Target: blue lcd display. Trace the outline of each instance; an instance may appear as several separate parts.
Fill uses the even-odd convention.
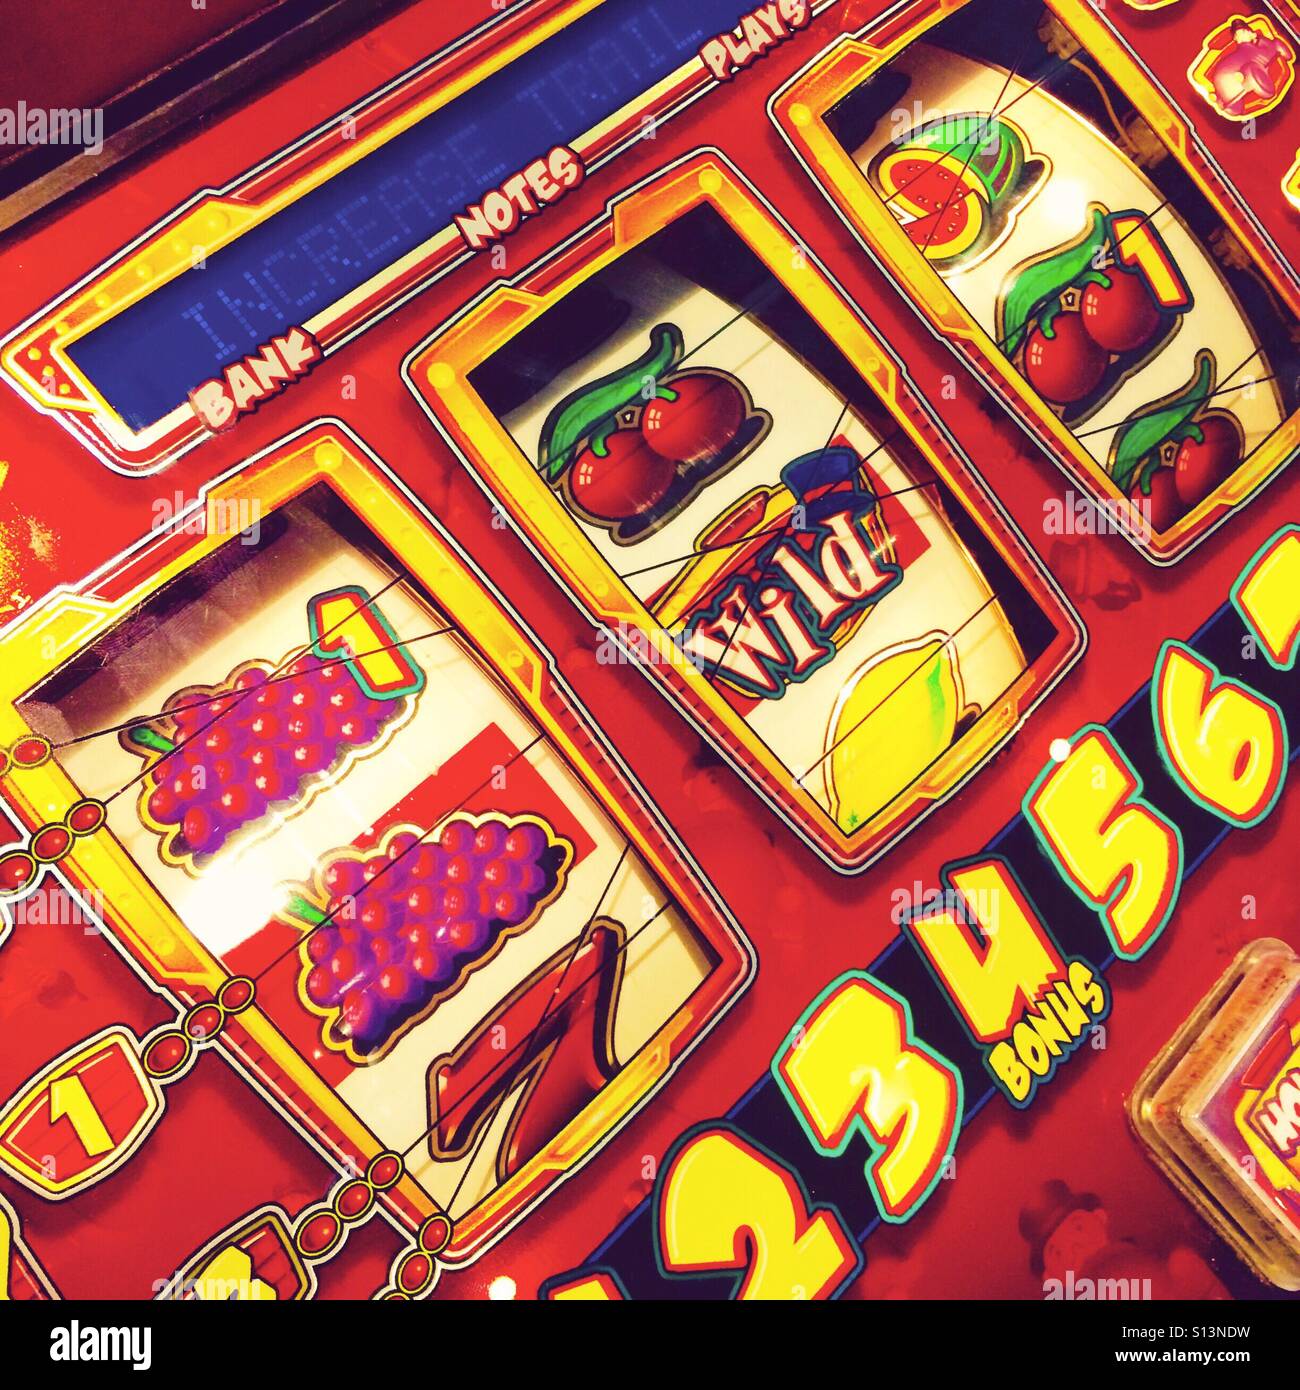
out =
[[[608,0],[597,8],[257,226],[70,345],[67,353],[128,425],[137,430],[157,421],[185,400],[188,391],[294,324],[301,324],[428,239],[489,190],[554,146],[571,142],[653,86],[694,55],[707,39],[733,27],[749,7],[744,0]]]

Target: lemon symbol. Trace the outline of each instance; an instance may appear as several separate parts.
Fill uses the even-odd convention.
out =
[[[949,639],[937,636],[879,658],[855,672],[842,691],[830,722],[826,761],[830,813],[841,828],[849,832],[868,821],[917,778],[951,745],[964,705],[956,662]]]

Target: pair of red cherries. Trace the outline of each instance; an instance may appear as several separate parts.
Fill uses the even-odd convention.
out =
[[[1025,377],[1040,395],[1056,405],[1071,405],[1090,396],[1101,383],[1113,356],[1137,352],[1147,346],[1162,329],[1161,315],[1142,279],[1134,274],[1111,269],[1109,286],[1091,282],[1083,291],[1077,312],[1058,313],[1053,320],[1051,338],[1035,326],[1025,343]],[[1162,530],[1208,495],[1240,462],[1240,430],[1234,417],[1226,411],[1209,411],[1198,422],[1203,439],[1186,438],[1181,442],[1171,468],[1161,468],[1152,475],[1150,493],[1133,492],[1134,499],[1150,507],[1152,527]]]
[[[722,376],[704,372],[688,372],[670,377],[661,393],[643,407],[635,424],[614,430],[605,439],[602,452],[589,444],[575,459],[567,482],[574,503],[585,513],[600,520],[613,522],[635,518],[660,506],[681,473],[723,453],[737,437],[748,413],[741,389]]]

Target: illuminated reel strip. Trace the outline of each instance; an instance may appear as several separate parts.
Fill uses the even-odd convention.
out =
[[[1102,970],[1147,954],[1171,925],[1182,884],[1236,828],[1259,823],[1277,803],[1282,783],[1297,758],[1286,731],[1300,727],[1300,685],[1294,671],[1300,648],[1300,524],[1278,530],[1248,562],[1225,604],[1184,643],[1165,644],[1151,680],[1104,725],[1088,725],[1076,732],[1062,761],[1050,763],[1025,796],[1024,808],[979,853],[977,862],[995,860],[1031,889],[1063,957],[1084,957]],[[888,1118],[845,1103],[850,1092],[832,1083],[856,1077],[867,1103],[883,1104],[890,1092],[871,1077],[870,1032],[846,1027],[844,1055],[816,1035],[823,1008],[853,980],[925,1022],[926,1042],[899,1031],[903,1058],[915,1047],[953,1074],[967,1100],[957,1102],[963,1128],[1001,1090],[990,1081],[986,1058],[924,954],[900,935],[868,968],[834,982],[796,1024],[770,1075],[765,1075],[710,1129],[734,1133],[827,1205],[835,1224],[860,1244],[896,1214],[879,1180],[890,1153],[879,1145]],[[577,1268],[545,1282],[541,1296],[567,1300],[676,1296],[672,1263],[663,1259],[664,1189],[662,1177],[651,1196]],[[720,1260],[706,1271],[698,1260],[692,1296],[730,1298],[746,1286]],[[752,1220],[769,1220],[768,1238],[789,1231],[793,1201],[780,1212],[766,1203],[749,1209]],[[791,1093],[785,1075],[800,1056],[808,1074],[800,1094]],[[903,1216],[906,1220],[937,1192],[943,1169]],[[707,1214],[691,1241],[712,1239],[714,1216]],[[942,1105],[930,1100],[926,1112],[935,1135]],[[903,1089],[918,1100],[924,1092],[911,1082]],[[945,1148],[932,1140],[931,1156]]]
[[[67,1050],[28,1081],[0,1110],[0,1168],[31,1190],[51,1200],[69,1199],[113,1174],[135,1154],[161,1118],[165,1107],[164,1088],[188,1073],[199,1050],[208,1047],[219,1037],[228,1019],[248,1008],[256,992],[252,980],[231,976],[212,998],[183,1011],[173,1025],[165,1025],[140,1040],[124,1025],[111,1025]]]
[[[15,331],[0,348],[0,368],[34,408],[53,416],[104,462],[128,472],[153,470],[210,436],[183,396],[166,416],[137,431],[130,428],[68,355],[70,345],[314,190],[606,2],[602,0],[552,0],[516,25],[501,20],[485,25],[467,50],[453,45],[358,106],[340,114],[215,193],[200,193]],[[327,354],[474,253],[452,223],[301,324]],[[721,82],[695,52],[672,72],[588,130],[564,141],[590,172],[645,135],[647,125],[667,118]],[[809,0],[804,24],[838,0]],[[746,9],[737,2],[735,18]]]
[[[1243,459],[1234,474],[1163,531],[1129,521],[1130,499],[1039,396],[928,263],[827,124],[826,117],[833,107],[953,12],[973,0],[929,0],[898,21],[879,22],[842,37],[773,95],[767,107],[775,126],[868,253],[880,258],[924,320],[968,357],[996,395],[1045,448],[1056,464],[1116,508],[1121,531],[1150,558],[1164,564],[1178,558],[1243,504],[1300,450],[1300,410],[1284,421]],[[1107,20],[1083,0],[1051,0],[1049,9],[1081,40],[1083,47],[1116,82],[1186,170],[1220,218],[1255,261],[1268,284],[1292,314],[1300,314],[1300,283],[1291,267],[1254,227],[1252,212],[1216,168],[1203,158],[1193,133],[1149,78]]]
[[[607,212],[578,232],[557,269],[552,255],[527,268],[511,284],[488,289],[450,324],[413,349],[402,373],[436,426],[581,608],[610,632],[631,634],[624,648],[823,857],[839,869],[858,872],[978,769],[1070,666],[1083,647],[1083,631],[1068,603],[923,405],[913,396],[890,348],[848,304],[838,286],[815,260],[797,253],[792,232],[719,151],[693,150],[612,201]],[[685,663],[672,635],[627,583],[592,547],[576,518],[471,385],[472,373],[496,348],[522,332],[571,292],[671,224],[703,206],[715,213],[856,368],[911,445],[1008,565],[1053,630],[1043,650],[999,699],[927,769],[927,780],[897,794],[864,823],[846,832],[718,690],[707,669],[714,659]]]
[[[368,697],[390,699],[418,694],[425,686],[424,674],[403,649],[412,642],[441,634],[437,631],[401,642],[376,605],[381,595],[401,581],[397,575],[374,597],[353,585],[314,596],[309,606],[310,643],[292,652],[270,674],[271,683],[294,679],[284,668],[311,651],[326,665],[335,660],[344,662]],[[59,821],[46,823],[33,832],[26,846],[0,853],[0,900],[23,896],[36,886],[42,866],[58,864],[71,850],[76,839],[96,833],[107,821],[107,804],[144,778],[143,772],[102,801],[90,797],[77,800]],[[28,733],[0,753],[0,776],[42,767],[53,759],[55,747],[46,736]],[[236,709],[253,691],[231,692],[218,698],[223,706],[219,713],[157,761],[174,755]],[[117,734],[116,726],[82,738]],[[212,702],[202,699],[189,707],[204,707]],[[301,677],[309,677],[316,668],[308,668]],[[142,726],[150,721],[143,719],[134,722]]]
[[[219,504],[234,490],[269,514],[318,485],[365,523],[412,582],[437,595],[436,608],[464,637],[475,656],[539,732],[516,756],[545,738],[718,960],[690,998],[658,1030],[655,1047],[642,1048],[625,1063],[608,1105],[586,1107],[538,1154],[458,1221],[444,1264],[465,1264],[545,1197],[552,1183],[571,1173],[640,1105],[750,981],[754,955],[730,916],[553,670],[553,661],[434,520],[340,422],[316,421],[273,445],[211,488],[208,501]],[[194,537],[179,529],[169,538],[150,537],[85,581],[81,593],[30,614],[6,631],[0,663],[0,707],[7,749],[32,736],[21,711],[24,694],[224,543],[211,532]],[[74,888],[91,884],[105,895],[105,925],[158,987],[188,1001],[210,999],[229,978],[109,833],[77,837],[58,865]],[[223,1045],[264,1082],[308,1139],[320,1139],[333,1159],[360,1171],[384,1146],[269,1018],[259,1000],[223,1035]],[[78,793],[45,742],[20,751],[34,766],[8,769],[3,790],[28,825],[59,797],[74,802]],[[434,1198],[405,1170],[382,1198],[392,1217],[415,1233],[442,1210]]]

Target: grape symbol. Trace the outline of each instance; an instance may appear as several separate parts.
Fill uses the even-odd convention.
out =
[[[143,780],[139,806],[142,822],[161,835],[164,860],[202,869],[235,835],[274,812],[292,810],[351,753],[375,744],[390,724],[410,708],[411,698],[377,699],[364,693],[345,660],[328,662],[308,651],[279,672],[262,660],[242,664],[221,685],[189,688],[171,695],[162,718],[132,727],[121,736],[125,748],[156,759]]]
[[[369,853],[348,848],[332,851],[319,863],[310,884],[294,885],[283,919],[312,929],[300,949],[299,995],[308,1008],[323,1019],[322,1041],[360,1063],[378,1060],[407,1025],[429,1013],[494,956],[504,941],[528,928],[563,889],[574,848],[538,817],[473,816],[457,813],[444,822],[435,839],[409,824],[393,828]]]

